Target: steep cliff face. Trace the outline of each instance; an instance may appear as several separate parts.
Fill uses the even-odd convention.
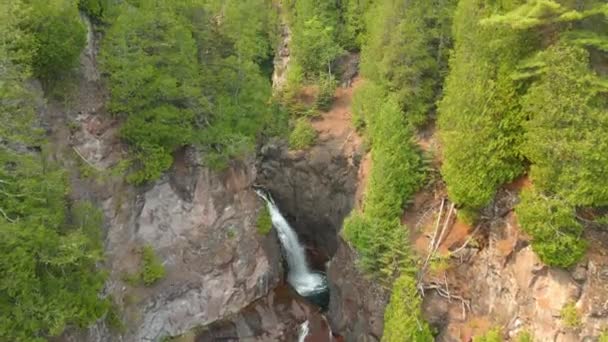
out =
[[[283,143],[270,143],[261,149],[258,175],[256,182],[269,190],[277,202],[281,210],[299,234],[307,246],[312,247],[311,253],[317,253],[313,257],[317,268],[324,268],[322,264],[330,259],[336,253],[338,242],[338,235],[342,222],[353,206],[356,187],[356,169],[354,165],[349,163],[347,157],[338,150],[333,150],[322,144],[315,146],[309,151],[289,151]]]
[[[426,318],[439,332],[437,340],[448,342],[467,341],[497,327],[507,340],[515,340],[519,333],[526,331],[532,334],[536,341],[558,341],[563,342],[594,341],[608,324],[608,290],[605,285],[608,272],[606,253],[608,232],[588,228],[589,252],[585,261],[568,270],[545,266],[531,248],[528,237],[520,231],[516,215],[513,210],[518,201],[518,192],[521,186],[530,186],[525,178],[500,190],[493,204],[483,212],[481,221],[477,227],[472,227],[454,219],[446,226],[447,230],[421,286],[425,288],[423,308]],[[432,234],[439,211],[441,199],[445,194],[440,185],[433,197],[428,193],[421,193],[405,215],[413,234],[414,246],[424,260],[428,251],[428,242]],[[569,318],[563,308],[572,308]]]
[[[126,307],[128,326],[135,327],[131,333],[138,340],[155,340],[164,336],[174,336],[182,334],[193,328],[206,325],[239,311],[277,285],[281,274],[279,249],[273,235],[263,237],[258,234],[255,222],[261,204],[250,188],[253,177],[252,170],[245,165],[237,165],[220,174],[202,168],[193,171],[190,180],[193,184],[193,191],[182,198],[172,181],[160,181],[136,199],[133,217],[127,222],[116,216],[111,219],[107,243],[108,258],[114,284],[109,285],[114,298],[124,303],[129,296],[136,297],[133,304]],[[141,245],[151,245],[162,259],[168,275],[152,288],[146,289],[127,287],[120,279],[121,275],[137,273],[137,264],[132,253]],[[107,213],[116,204],[113,198],[103,203]]]
[[[143,188],[135,188],[125,183],[122,173],[113,171],[125,157],[118,133],[120,123],[107,113],[105,106],[108,96],[97,67],[98,37],[89,25],[88,44],[81,57],[81,66],[75,76],[78,87],[65,96],[70,101],[59,101],[50,97],[40,116],[50,132],[51,157],[63,164],[70,172],[74,200],[90,199],[102,207],[105,218],[105,263],[103,267],[109,274],[104,295],[110,298],[123,325],[123,329],[112,329],[103,321],[85,332],[72,331],[63,336],[66,341],[156,341],[166,336],[176,336],[235,314],[258,299],[267,295],[280,281],[282,270],[279,246],[274,233],[264,236],[257,233],[256,220],[263,205],[251,188],[256,175],[253,160],[234,163],[224,172],[215,172],[200,165],[197,152],[189,149],[177,152],[175,166],[164,178]],[[141,271],[141,250],[143,246],[150,246],[164,265],[166,277],[148,288],[128,278]]]
[[[357,265],[357,255],[347,243],[340,238],[337,251],[332,260],[328,269],[328,275],[331,293],[329,311],[327,316],[333,329],[345,337],[346,341],[359,341],[363,342],[380,341],[383,330],[383,321],[384,309],[388,302],[388,292],[360,271]]]
[[[233,315],[205,327],[196,335],[195,342],[217,341],[221,340],[262,342],[266,341],[287,342],[297,341],[302,334],[302,324],[309,322],[309,331],[315,335],[305,341],[318,342],[329,342],[333,341],[331,330],[324,316],[319,312],[318,308],[310,304],[302,298],[293,290],[287,286],[279,286],[266,296],[254,302],[244,309]]]
[[[458,341],[465,340],[492,327],[500,327],[507,337],[514,339],[521,331],[531,332],[537,341],[552,341],[573,342],[596,338],[608,324],[608,291],[605,286],[608,270],[605,253],[608,236],[607,232],[591,232],[594,236],[586,260],[569,270],[548,267],[542,263],[529,245],[528,238],[519,231],[514,215],[510,213],[502,219],[494,219],[482,228],[486,230],[487,237],[479,236],[479,245],[461,250],[453,259],[451,265],[445,272],[445,281],[451,293],[462,296],[468,300],[468,307],[463,309],[462,303],[457,300],[448,301],[435,293],[425,298],[424,305],[428,318],[440,328],[441,334],[437,341]],[[563,309],[569,305],[573,306],[573,321],[569,321]],[[432,281],[440,283],[441,275],[437,273]]]

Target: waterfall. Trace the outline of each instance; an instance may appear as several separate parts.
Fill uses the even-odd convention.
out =
[[[306,321],[300,325],[298,342],[304,342],[310,331],[309,325],[309,321],[308,320]]]
[[[327,290],[326,277],[322,274],[311,270],[307,262],[304,248],[299,241],[297,234],[280,212],[270,195],[265,193],[261,190],[256,189],[256,193],[266,201],[273,225],[278,233],[279,239],[282,245],[287,263],[289,268],[287,278],[288,283],[301,295],[305,297],[312,296]]]

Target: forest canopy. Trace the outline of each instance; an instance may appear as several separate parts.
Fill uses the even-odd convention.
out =
[[[96,269],[103,256],[101,241],[101,214],[91,203],[74,203],[68,198],[69,188],[66,172],[47,158],[44,153],[47,143],[36,116],[36,104],[41,102],[41,94],[26,81],[33,75],[47,82],[60,77],[74,65],[86,38],[84,27],[79,18],[76,5],[69,1],[55,1],[31,3],[18,1],[0,3],[0,65],[0,279],[0,340],[13,341],[37,341],[61,334],[68,325],[86,327],[107,313],[108,303],[99,296],[105,280],[104,273]]]
[[[231,1],[222,6],[222,1],[200,0],[196,1],[166,1],[142,2],[136,6],[126,2],[120,6],[104,39],[101,53],[103,69],[109,74],[111,95],[110,110],[126,121],[121,134],[132,147],[135,171],[129,178],[136,183],[156,179],[172,165],[172,154],[177,148],[191,144],[200,146],[205,152],[207,162],[213,166],[221,167],[231,158],[240,156],[252,149],[258,132],[270,122],[270,80],[264,65],[273,55],[276,16],[268,0]]]
[[[526,190],[517,210],[523,229],[531,235],[533,248],[546,264],[565,267],[573,265],[584,255],[585,245],[579,211],[585,209],[595,210],[606,206],[606,184],[608,148],[606,130],[608,90],[604,66],[607,58],[605,48],[608,8],[604,1],[586,1],[577,6],[567,1],[544,1],[536,0],[503,2],[494,6],[484,6],[481,0],[461,0],[454,16],[455,46],[445,87],[445,94],[439,105],[439,123],[444,152],[443,176],[451,198],[462,207],[461,211],[468,220],[474,219],[477,211],[490,204],[498,188],[526,172],[533,184],[533,189]]]

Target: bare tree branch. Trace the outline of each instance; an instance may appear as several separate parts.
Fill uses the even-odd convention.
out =
[[[0,213],[5,219],[11,223],[15,223],[16,221],[15,219],[11,219],[4,211],[1,207],[0,209]]]
[[[481,225],[482,224],[478,224],[474,230],[470,235],[469,237],[462,246],[451,252],[450,255],[451,256],[455,255],[465,248],[467,247],[467,246],[474,237],[477,231],[480,229]]]

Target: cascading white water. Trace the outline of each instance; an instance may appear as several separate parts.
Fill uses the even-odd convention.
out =
[[[311,271],[307,261],[305,251],[297,236],[296,232],[282,215],[271,197],[260,190],[256,190],[257,194],[266,201],[273,225],[277,230],[280,242],[282,244],[289,269],[287,279],[288,283],[302,296],[310,296],[327,290],[326,278],[320,273]]]
[[[304,342],[310,331],[309,325],[309,321],[308,320],[306,321],[300,325],[299,333],[298,342]]]

